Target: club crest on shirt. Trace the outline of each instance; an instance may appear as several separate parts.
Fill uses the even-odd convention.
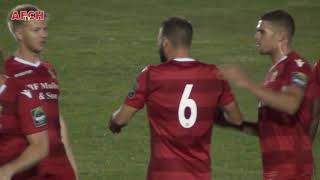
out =
[[[32,109],[31,112],[33,120],[35,127],[40,127],[47,124],[47,120],[44,112],[42,108],[39,105],[39,107]]]

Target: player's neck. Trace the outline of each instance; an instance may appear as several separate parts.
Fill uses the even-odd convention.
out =
[[[281,60],[291,52],[292,50],[290,46],[283,46],[285,47],[277,48],[272,54],[271,52],[271,56],[273,64],[275,64],[279,61]]]
[[[175,51],[174,51],[171,56],[170,59],[181,58],[186,58],[190,57],[190,55],[189,50],[183,49],[179,49]]]
[[[23,46],[20,46],[17,51],[16,51],[14,55],[18,57],[23,59],[32,63],[35,63],[40,61],[41,57],[40,53],[33,52]]]

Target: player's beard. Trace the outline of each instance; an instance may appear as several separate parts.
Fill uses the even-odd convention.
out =
[[[164,50],[162,46],[159,48],[159,52],[160,60],[162,63],[167,61],[167,58],[164,52]]]

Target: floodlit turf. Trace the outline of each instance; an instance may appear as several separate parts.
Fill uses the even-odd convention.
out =
[[[281,8],[288,10],[294,16],[297,26],[297,31],[294,43],[294,48],[313,63],[316,58],[320,58],[320,24],[318,19],[320,15],[320,0],[267,0],[263,1],[251,0],[119,0],[92,0],[18,1],[0,0],[0,45],[7,55],[15,50],[15,43],[6,28],[5,18],[8,11],[15,5],[22,2],[32,2],[50,13],[48,49],[44,56],[56,66],[61,84],[61,110],[69,127],[73,148],[79,168],[81,179],[86,180],[141,180],[145,178],[149,154],[149,131],[145,111],[139,113],[121,135],[113,136],[106,129],[106,122],[113,111],[122,103],[125,96],[131,87],[136,74],[148,64],[157,64],[159,60],[156,44],[156,38],[160,22],[168,16],[179,15],[185,16],[193,22],[195,33],[192,53],[193,57],[209,63],[221,64],[226,63],[238,63],[246,69],[257,80],[262,80],[271,62],[268,57],[261,56],[256,53],[253,36],[258,18],[264,12],[272,9]],[[213,178],[217,180],[256,180],[261,179],[261,164],[258,139],[232,131],[215,127],[212,141],[213,169]],[[245,115],[252,121],[256,120],[256,99],[243,90],[235,89],[236,94]],[[320,179],[320,136],[318,136],[314,148],[317,175],[316,179]]]

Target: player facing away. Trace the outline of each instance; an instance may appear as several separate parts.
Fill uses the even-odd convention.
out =
[[[48,155],[49,149],[49,142],[47,128],[47,119],[45,115],[39,99],[33,94],[29,90],[21,89],[13,82],[13,79],[7,79],[4,85],[5,77],[1,75],[0,80],[0,103],[1,107],[0,126],[0,180],[23,180],[33,178],[35,178],[35,167],[37,163]]]
[[[239,126],[243,122],[240,111],[227,82],[223,80],[219,77],[219,71],[215,65],[206,64],[194,59],[190,57],[189,51],[191,46],[193,31],[192,24],[186,19],[179,17],[171,17],[164,21],[160,29],[158,39],[160,56],[162,64],[153,66],[153,65],[148,66],[141,72],[137,78],[135,87],[133,91],[129,93],[124,102],[118,110],[114,112],[109,122],[109,128],[114,133],[119,133],[138,110],[142,109],[146,105],[151,131],[151,154],[147,178],[149,180],[207,180],[211,179],[211,164],[210,149],[212,128],[215,118],[217,108],[220,106],[227,115],[229,122]]]
[[[12,13],[24,11],[28,12],[31,11],[40,11],[38,7],[28,4],[20,5],[12,9],[8,16],[8,26],[18,44],[18,48],[14,55],[7,59],[4,66],[6,75],[12,78],[14,78],[17,84],[33,92],[41,101],[45,114],[47,115],[49,140],[50,144],[48,157],[41,161],[37,167],[38,176],[43,179],[48,179],[71,180],[76,179],[76,166],[68,139],[67,130],[63,119],[59,110],[59,85],[56,73],[54,67],[49,63],[42,60],[41,55],[46,43],[48,35],[47,28],[47,17],[43,20],[12,20],[11,17]]]
[[[277,10],[266,13],[262,16],[257,25],[255,37],[258,50],[260,54],[270,56],[273,64],[266,76],[262,85],[254,82],[237,66],[233,65],[226,66],[221,70],[224,77],[238,86],[246,89],[259,100],[258,123],[243,122],[243,130],[254,132],[259,136],[262,155],[263,167],[263,176],[265,180],[311,180],[313,169],[313,162],[310,136],[311,112],[310,100],[305,95],[310,84],[311,68],[307,61],[302,58],[299,54],[292,49],[291,44],[295,29],[294,20],[288,13],[282,10]]]

